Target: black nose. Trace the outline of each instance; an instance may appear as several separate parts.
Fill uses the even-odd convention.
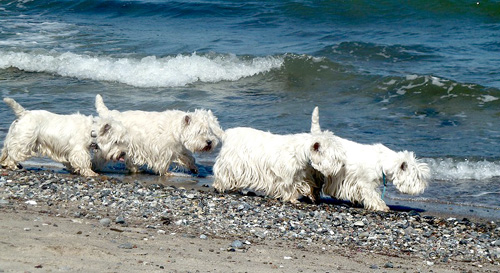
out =
[[[207,145],[211,145],[212,143],[212,141],[210,140],[208,140],[206,141]]]
[[[122,158],[126,156],[126,153],[125,152],[121,152],[120,154],[120,158]]]

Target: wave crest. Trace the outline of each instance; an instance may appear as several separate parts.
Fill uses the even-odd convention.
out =
[[[201,55],[194,53],[190,55],[179,55],[160,58],[150,56],[142,58],[124,58],[96,57],[71,53],[40,54],[17,52],[0,52],[0,70],[12,67],[25,71],[51,73],[62,76],[75,78],[117,82],[138,87],[176,87],[194,83],[199,81],[204,82],[235,81],[245,77],[254,76],[281,67],[283,63],[283,58],[273,56],[249,58],[241,58],[231,54],[213,54]]]
[[[487,180],[496,177],[500,177],[500,162],[496,161],[481,160],[475,161],[477,160],[446,158],[428,158],[424,160],[429,164],[432,171],[432,175],[433,179],[450,181],[459,180]]]

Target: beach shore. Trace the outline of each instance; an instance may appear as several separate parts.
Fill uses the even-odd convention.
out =
[[[0,179],[0,272],[256,272],[498,272],[500,268],[500,227],[494,221],[433,215],[415,211],[380,213],[340,204],[290,204],[263,197],[238,194],[218,194],[209,187],[178,187],[138,181],[128,181],[106,176],[91,178],[45,171],[10,171],[2,170]]]

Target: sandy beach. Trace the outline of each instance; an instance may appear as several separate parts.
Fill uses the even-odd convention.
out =
[[[249,195],[215,193],[212,188],[198,189],[156,185],[142,185],[140,181],[130,183],[107,177],[89,178],[43,171],[3,171],[0,180],[0,272],[284,272],[498,272],[500,268],[500,229],[495,222],[441,217],[409,212],[376,213],[337,204],[312,205],[305,203],[293,205],[262,197]]]

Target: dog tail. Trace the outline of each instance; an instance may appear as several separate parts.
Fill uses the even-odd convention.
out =
[[[316,106],[313,111],[311,119],[311,133],[321,133],[321,130],[319,122],[319,110],[317,106]]]
[[[23,116],[26,111],[22,106],[13,99],[9,98],[4,98],[3,101],[12,108],[12,109],[17,117],[19,117]]]
[[[104,103],[101,95],[99,94],[97,94],[95,100],[95,106],[96,110],[99,115],[107,114],[109,111],[109,110]]]

